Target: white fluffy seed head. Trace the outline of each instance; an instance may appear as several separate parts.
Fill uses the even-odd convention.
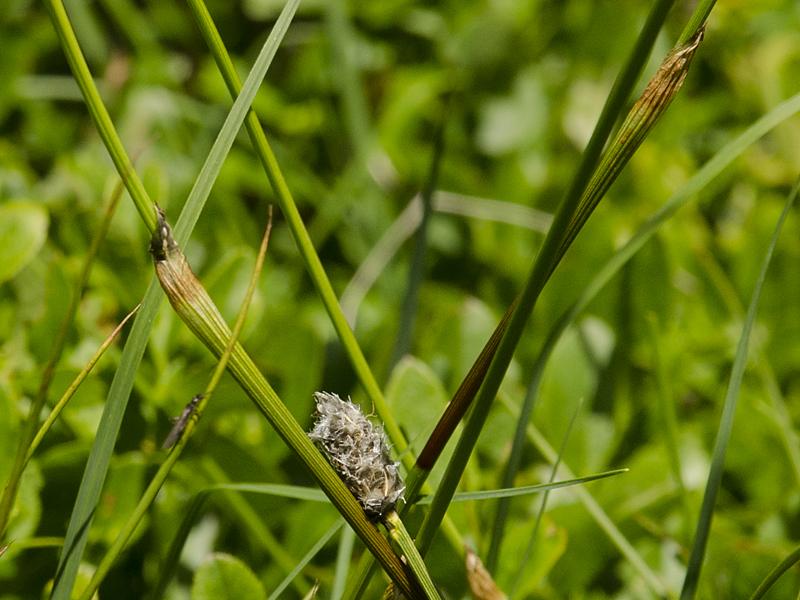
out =
[[[317,391],[314,395],[316,403],[316,421],[308,435],[325,453],[329,461],[351,492],[359,502],[370,519],[379,520],[392,509],[402,496],[404,488],[396,463],[391,460],[387,441],[383,430],[369,421],[358,406],[348,400],[342,400],[337,394]]]

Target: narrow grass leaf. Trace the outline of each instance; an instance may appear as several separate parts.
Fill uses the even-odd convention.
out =
[[[783,225],[800,190],[800,179],[798,179],[787,200],[774,230],[761,266],[744,322],[733,364],[714,447],[710,469],[685,578],[681,594],[681,600],[693,599],[696,593],[711,527],[716,499],[721,483],[726,451],[732,429],[736,406],[747,361],[750,335],[755,321],[761,294],[769,265]]]
[[[765,596],[775,583],[784,573],[795,565],[800,561],[800,546],[794,550],[768,573],[764,580],[759,585],[750,597],[750,600],[759,600]]]
[[[546,509],[550,491],[546,491],[543,496],[538,510],[536,516],[530,539],[523,554],[511,589],[513,594],[514,590],[520,582],[524,572],[533,552],[538,533],[543,516]],[[554,481],[562,461],[563,455],[575,424],[575,423],[583,405],[583,399],[580,399],[571,418],[563,437],[555,462],[553,462],[550,475],[550,482]]]
[[[771,110],[721,149],[708,161],[639,228],[636,232],[597,272],[584,289],[576,301],[565,310],[551,326],[531,371],[531,377],[517,422],[512,447],[500,487],[511,487],[516,476],[528,425],[538,393],[542,375],[556,344],[566,330],[605,286],[620,270],[655,234],[677,211],[690,201],[739,157],[745,150],[771,130],[800,111],[800,94],[796,94]]]
[[[267,600],[278,600],[283,592],[299,574],[308,563],[313,559],[344,524],[344,520],[340,518],[327,530],[300,560],[295,567],[273,591]]]
[[[135,320],[130,337],[124,348],[119,367],[114,377],[92,449],[84,473],[65,537],[65,546],[60,558],[51,599],[56,600],[67,600],[70,595],[87,539],[88,531],[99,497],[136,373],[143,354],[161,297],[159,286],[154,279],[145,294],[140,312]],[[149,230],[154,231],[156,219],[153,207],[124,150],[92,79],[63,6],[59,0],[48,0],[54,23],[71,68],[80,87],[95,123],[119,173]],[[229,149],[242,121],[236,127],[233,119],[227,119],[224,138],[221,132],[214,145],[218,149],[207,161],[198,179],[204,183],[195,185],[176,225],[179,240],[185,243],[200,214],[214,180],[205,170],[218,170],[223,148]],[[266,69],[270,62],[264,58],[273,55],[279,43],[278,34],[282,36],[297,5],[296,1],[287,4],[282,15],[281,27],[274,27],[275,39],[271,35],[259,56],[261,68]],[[248,92],[254,96],[258,84],[254,82]],[[242,119],[246,113],[240,105],[237,118]]]
[[[345,528],[341,533],[337,555],[333,582],[330,596],[331,600],[340,600],[343,596],[349,572],[355,538],[353,531],[349,528]]]
[[[252,273],[228,344],[220,359],[204,392],[192,398],[176,424],[180,424],[180,429],[173,429],[169,437],[175,438],[169,446],[170,452],[160,466],[148,485],[138,503],[95,570],[89,583],[80,597],[81,600],[90,600],[117,559],[135,530],[138,526],[179,458],[227,366],[231,352],[243,326],[265,258],[272,225],[272,213],[270,209],[269,218]]]
[[[43,370],[41,380],[23,427],[13,465],[0,500],[0,539],[3,538],[14,503],[22,474],[35,448],[52,423],[47,421],[36,433],[40,415],[46,405],[52,379],[63,352],[67,337],[72,327],[75,316],[100,246],[105,238],[123,190],[121,182],[114,189],[103,212],[103,216],[88,249],[63,319],[53,339],[49,358]],[[47,216],[39,207],[31,206],[29,211],[24,203],[11,203],[3,207],[0,231],[0,244],[11,245],[16,260],[0,261],[8,269],[8,264],[12,263],[12,270],[16,267],[13,263],[24,264],[25,256],[32,255],[30,251],[46,238]],[[9,226],[10,236],[2,235]],[[22,222],[15,218],[16,215],[23,215]],[[83,370],[84,374],[88,374],[89,367]],[[18,241],[16,236],[21,236],[22,240]],[[9,256],[0,256],[1,260]]]
[[[596,500],[587,488],[578,485],[573,492],[600,529],[604,532],[612,543],[639,574],[655,595],[660,597],[665,595],[665,586]],[[547,460],[554,464],[558,459],[558,454],[539,431],[529,422],[525,431],[528,439]],[[510,403],[509,399],[499,396],[500,403],[509,413],[518,418],[518,409]],[[568,476],[573,476],[568,466],[562,462],[561,471]]]

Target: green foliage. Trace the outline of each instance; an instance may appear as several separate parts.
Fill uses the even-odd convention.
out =
[[[792,0],[718,3],[683,90],[608,193],[545,288],[517,349],[459,485],[462,492],[497,489],[510,453],[517,418],[503,406],[521,407],[541,350],[562,314],[579,302],[544,367],[531,423],[556,447],[580,399],[583,403],[555,481],[626,467],[625,475],[551,492],[530,562],[518,582],[519,554],[531,537],[540,496],[513,497],[494,579],[515,598],[645,598],[652,588],[631,556],[638,556],[670,595],[681,590],[736,347],[766,247],[799,169],[800,119],[789,108],[711,181],[688,185],[701,167],[753,123],[800,90],[800,14]],[[427,178],[445,93],[450,95],[437,191],[467,200],[477,196],[552,214],[569,184],[614,77],[626,59],[651,3],[506,1],[485,3],[304,1],[253,103],[331,286],[338,297]],[[10,0],[0,16],[0,424],[0,484],[7,478],[25,418],[116,177],[114,167],[89,117],[42,3]],[[230,377],[225,376],[170,478],[99,589],[99,598],[145,598],[159,581],[169,548],[198,491],[216,489],[196,512],[165,597],[225,598],[237,586],[235,598],[265,598],[309,560],[280,597],[303,598],[316,580],[323,598],[333,590],[336,564],[335,509],[319,502],[219,486],[243,481],[310,487],[314,481]],[[493,205],[492,219],[433,210],[410,354],[390,367],[414,244],[390,254],[355,312],[355,337],[411,450],[401,458],[415,458],[448,400],[521,287],[543,236],[523,225],[521,214]],[[790,213],[763,287],[698,589],[698,597],[748,597],[782,560],[795,554],[800,488],[797,436],[800,350],[800,259],[796,209]],[[68,13],[112,120],[149,197],[177,217],[231,107],[230,92],[184,3],[105,1],[67,3]],[[277,210],[272,242],[241,341],[290,412],[305,428],[311,420],[313,390],[332,390],[376,411],[333,327],[281,212]],[[83,590],[164,457],[159,447],[188,398],[203,390],[216,362],[164,302],[155,317],[121,425],[81,564],[76,591]],[[14,541],[0,560],[2,600],[41,598],[55,573],[60,549],[24,542],[64,534],[128,332],[105,354],[40,446],[23,475],[7,538]],[[195,271],[229,324],[241,306],[268,204],[279,202],[243,129],[233,143],[185,251]],[[51,406],[117,323],[143,296],[152,275],[147,231],[129,198],[123,198],[95,261],[48,395]],[[248,73],[283,4],[266,0],[214,1],[207,5],[241,77]],[[448,512],[461,535],[485,558],[497,499],[453,504]],[[460,558],[440,535],[425,560],[448,598],[466,592]],[[548,482],[551,460],[526,429],[514,487]],[[686,26],[690,2],[676,2],[644,73],[648,78]],[[609,260],[672,197],[677,205],[611,273],[604,271]],[[788,598],[798,588],[797,570],[783,568],[770,594]],[[406,525],[413,536],[427,507],[412,510]],[[448,447],[430,480],[435,489],[453,449]],[[347,570],[353,572],[364,547],[356,542]],[[368,597],[380,595],[384,581],[374,578]],[[608,275],[601,286],[584,296],[587,284]],[[674,415],[675,433],[666,431],[665,414]],[[610,534],[603,513],[623,539]]]

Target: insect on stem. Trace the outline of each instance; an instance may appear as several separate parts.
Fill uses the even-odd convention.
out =
[[[197,394],[187,403],[179,416],[174,421],[174,425],[166,438],[162,446],[164,450],[169,449],[177,443],[185,429],[198,404],[203,398],[204,394]]]

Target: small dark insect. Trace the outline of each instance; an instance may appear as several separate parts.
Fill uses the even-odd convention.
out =
[[[199,402],[203,398],[203,394],[198,394],[191,399],[186,405],[179,416],[174,421],[174,425],[162,445],[162,449],[169,449],[179,440]]]

